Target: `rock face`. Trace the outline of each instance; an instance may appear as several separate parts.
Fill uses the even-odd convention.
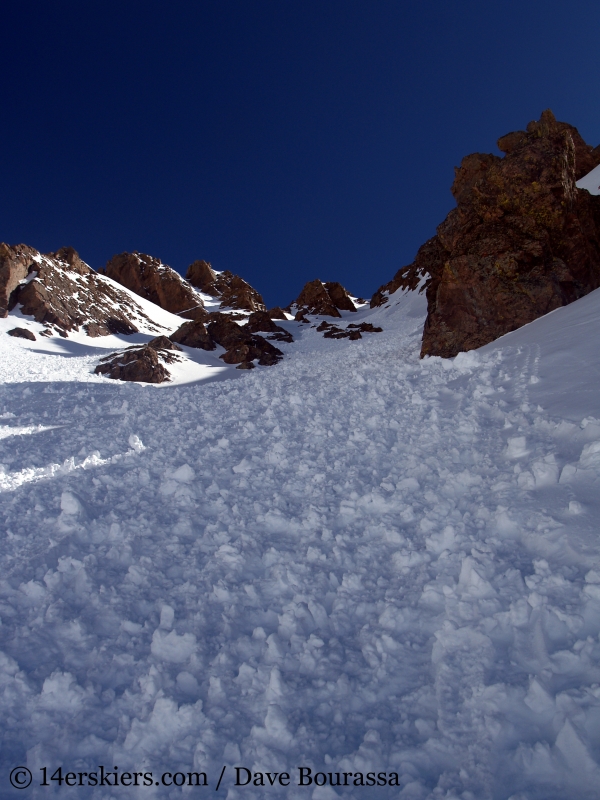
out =
[[[178,359],[171,351],[182,350],[165,336],[160,336],[140,347],[131,347],[104,357],[93,372],[104,375],[108,378],[116,380],[152,383],[161,383],[170,380],[170,374],[164,365],[166,363],[173,363]]]
[[[35,334],[31,331],[27,329],[19,327],[16,327],[7,331],[7,334],[13,337],[22,338],[34,341],[36,340]]]
[[[438,265],[445,255],[445,251],[436,235],[420,247],[413,263],[400,269],[396,274],[393,279],[379,288],[372,297],[370,303],[371,308],[382,306],[389,300],[389,296],[399,289],[414,291],[421,285],[420,291],[425,291],[426,285],[430,281],[432,265]]]
[[[143,321],[152,327],[152,322],[132,300],[84,263],[73,248],[63,248],[54,253],[43,255],[33,248],[22,245],[12,246],[1,244],[0,249],[0,302],[4,303],[3,316],[19,304],[23,314],[34,317],[36,321],[48,325],[63,336],[69,331],[83,329],[91,336],[100,336],[115,333],[131,334],[137,331],[136,321]]]
[[[214,350],[218,344],[227,351],[219,357],[229,364],[242,364],[258,360],[259,365],[268,366],[276,364],[284,354],[261,336],[253,333],[245,326],[241,327],[227,314],[217,312],[209,314],[205,324],[198,322],[185,323],[170,337],[172,341],[191,347],[198,347],[205,350]]]
[[[261,366],[274,366],[284,354],[261,336],[250,332],[247,328],[243,328],[224,314],[213,314],[211,320],[207,326],[208,333],[217,343],[227,350],[221,357],[225,363],[236,364],[257,360]]]
[[[161,335],[149,341],[146,346],[151,348],[157,351],[166,350],[177,351],[181,352],[181,348],[168,337],[164,335]]]
[[[526,131],[516,131],[500,138],[498,144],[505,157],[477,153],[466,157],[457,169],[452,191],[458,205],[438,228],[436,236],[421,247],[413,264],[399,271],[391,282],[376,292],[370,305],[381,305],[396,288],[415,288],[426,277],[428,312],[424,329],[421,355],[455,356],[458,352],[477,348],[557,308],[578,299],[600,286],[600,198],[576,188],[575,182],[593,169],[600,160],[600,152],[586,144],[573,126],[557,121],[549,110],[544,112],[539,122],[530,122]]]
[[[39,255],[38,251],[31,247],[23,245],[10,246],[4,243],[0,243],[0,316],[6,317],[11,306],[11,296],[21,282],[27,278],[30,268],[34,262],[34,257]]]
[[[245,281],[241,278],[228,271],[216,272],[208,262],[201,260],[193,262],[187,270],[185,278],[190,284],[206,294],[221,300],[220,307],[252,311],[266,311],[262,296]]]
[[[258,311],[252,313],[249,317],[245,328],[252,333],[262,332],[272,334],[266,337],[268,340],[283,341],[289,343],[293,342],[293,337],[291,333],[275,323],[269,313],[262,311]]]
[[[356,311],[356,307],[349,294],[345,288],[339,282],[326,282],[324,286],[331,300],[337,309],[354,312]]]
[[[287,318],[283,310],[279,306],[275,306],[275,307],[271,309],[267,312],[271,319],[276,319],[285,321]]]
[[[297,321],[307,314],[341,317],[340,310],[355,311],[357,310],[349,294],[342,285],[336,282],[330,282],[324,283],[318,279],[306,283],[297,299],[285,309],[290,313],[294,312]]]
[[[204,319],[207,313],[202,300],[198,293],[174,270],[157,259],[145,254],[134,252],[119,254],[110,259],[102,272],[108,277],[162,308],[187,319]]]
[[[197,321],[191,321],[185,323],[170,336],[171,340],[185,346],[211,351],[216,349],[216,344],[208,333],[204,323]]]
[[[212,268],[209,262],[202,260],[196,260],[188,267],[185,278],[190,284],[204,293],[218,298],[219,293],[215,286],[217,274]]]

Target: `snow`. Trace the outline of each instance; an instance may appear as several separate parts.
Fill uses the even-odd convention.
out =
[[[96,280],[127,296],[131,304],[127,311],[128,317],[140,331],[132,335],[118,334],[91,338],[82,330],[68,332],[66,339],[55,334],[51,337],[41,336],[41,330],[48,330],[48,326],[37,322],[31,317],[24,316],[18,307],[4,319],[0,318],[0,384],[22,381],[68,381],[106,383],[107,378],[93,373],[101,358],[123,348],[145,343],[160,334],[170,335],[188,320],[165,310],[104,275],[95,274]],[[168,366],[171,378],[168,384],[152,384],[153,389],[241,377],[234,365],[227,365],[218,357],[225,352],[222,346],[211,352],[182,346],[181,360]],[[220,300],[196,291],[208,311],[234,312],[240,317],[249,316],[250,312],[220,307]],[[8,338],[3,334],[15,327],[27,328],[37,337],[36,341]],[[75,273],[69,273],[70,279],[81,282],[85,279]],[[20,355],[14,359],[15,349]]]
[[[395,293],[382,308],[343,314],[340,324],[369,320],[385,329],[359,341],[326,340],[309,324],[282,322],[297,337],[277,367],[222,373],[238,379],[153,387],[111,382],[89,374],[94,348],[104,348],[104,340],[17,340],[0,334],[1,358],[0,713],[2,720],[2,796],[12,797],[6,776],[16,765],[27,765],[35,775],[28,797],[180,797],[198,789],[155,786],[134,788],[40,787],[41,767],[74,771],[205,772],[211,794],[225,765],[220,796],[238,798],[401,798],[405,800],[583,800],[597,797],[600,774],[600,548],[598,533],[600,458],[600,379],[596,344],[600,338],[599,290],[481,349],[450,360],[418,357],[426,301],[421,293]],[[299,767],[315,773],[398,774],[398,787],[298,786]],[[265,774],[265,785],[234,786],[235,766]],[[290,773],[291,785],[269,784],[265,773]]]
[[[46,326],[24,316],[17,310],[4,319],[0,319],[0,383],[29,382],[77,382],[106,383],[108,379],[93,372],[101,358],[121,349],[148,342],[158,334],[171,334],[185,321],[178,317],[131,293],[132,298],[137,298],[144,313],[161,327],[155,328],[141,315],[133,320],[140,328],[140,332],[132,335],[117,334],[91,338],[82,330],[69,332],[67,339],[56,335],[48,337],[39,334]],[[240,375],[234,366],[226,365],[218,356],[224,352],[223,347],[211,352],[192,348],[182,347],[181,361],[168,366],[171,379],[168,384],[144,385],[153,389],[236,377]],[[27,328],[37,337],[35,341],[7,337],[6,332],[15,327]]]
[[[175,331],[182,323],[182,318],[179,316],[163,309],[134,292],[121,284],[106,276],[96,273],[95,277],[98,282],[107,284],[117,292],[129,296],[131,305],[135,308],[139,308],[141,313],[131,318],[141,332],[151,334],[157,336],[156,326],[166,331]],[[151,326],[148,325],[148,318],[155,324]]]
[[[578,188],[585,189],[593,195],[600,195],[600,164],[590,172],[585,176],[575,183]]]

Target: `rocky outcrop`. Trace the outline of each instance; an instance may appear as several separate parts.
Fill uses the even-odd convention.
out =
[[[500,138],[498,144],[505,157],[477,153],[466,157],[457,169],[452,191],[458,205],[438,228],[436,236],[421,248],[413,265],[398,272],[393,281],[376,292],[371,305],[380,305],[394,288],[414,288],[425,277],[428,309],[424,330],[421,355],[455,356],[458,352],[477,348],[557,308],[578,299],[600,286],[600,198],[576,187],[575,182],[593,169],[600,160],[600,152],[587,145],[573,126],[556,120],[550,111],[545,111],[539,121],[529,123],[526,130],[514,132]]]
[[[197,321],[191,321],[185,323],[170,336],[171,340],[185,346],[211,351],[216,349],[216,344],[208,333],[204,323]]]
[[[356,329],[364,333],[376,333],[383,332],[383,328],[376,326],[371,323],[363,322],[359,324],[349,324],[347,329]]]
[[[241,278],[228,271],[218,272],[214,270],[208,262],[202,260],[193,262],[187,270],[185,278],[190,284],[206,294],[219,299],[221,308],[228,308],[251,311],[266,311],[262,296],[245,281]]]
[[[0,284],[3,288],[5,305],[4,314],[20,305],[22,313],[49,327],[64,336],[70,331],[84,329],[89,336],[100,336],[112,333],[132,334],[138,330],[136,322],[144,321],[150,328],[158,329],[125,292],[121,292],[88,266],[72,248],[62,248],[56,252],[43,255],[34,249],[23,245],[12,246],[0,245]]]
[[[95,369],[94,373],[104,375],[108,378],[116,380],[152,383],[161,383],[170,380],[170,374],[164,365],[180,360],[171,351],[181,351],[181,348],[164,336],[160,336],[140,347],[131,347],[104,357]]]
[[[176,271],[156,258],[138,252],[117,254],[108,261],[102,273],[147,300],[170,312],[187,319],[203,320],[207,316],[201,296]]]
[[[146,346],[151,348],[157,351],[166,350],[177,351],[182,352],[182,348],[178,346],[178,344],[173,342],[172,339],[164,335],[156,337],[149,341]]]
[[[372,297],[370,303],[371,308],[381,306],[388,302],[390,295],[400,289],[412,291],[425,291],[427,285],[431,278],[432,272],[444,257],[445,250],[436,236],[422,245],[418,252],[413,264],[401,268],[390,281],[379,288]]]
[[[190,284],[204,293],[214,297],[219,297],[220,293],[216,286],[217,274],[212,268],[209,262],[202,260],[196,260],[188,267],[185,278]]]
[[[290,313],[295,313],[295,320],[300,320],[308,314],[341,317],[340,310],[356,311],[356,308],[349,294],[342,285],[336,282],[330,282],[324,283],[317,279],[306,283],[297,299],[285,309]]]
[[[373,333],[382,332],[383,328],[375,326],[371,323],[350,324],[345,328],[340,328],[334,324],[323,321],[316,330],[323,333],[324,338],[340,339],[347,338],[351,340],[357,340],[362,338],[362,333]]]
[[[19,327],[16,327],[7,331],[7,334],[13,337],[21,338],[33,341],[36,341],[36,336],[31,330]]]
[[[245,328],[252,333],[268,333],[267,339],[277,341],[281,341],[289,343],[293,342],[293,336],[288,331],[274,323],[269,313],[262,311],[258,311],[252,313],[249,317]]]
[[[356,311],[356,307],[347,290],[338,282],[326,282],[324,286],[332,302],[337,309],[354,312]]]
[[[241,327],[225,314],[213,314],[207,326],[207,331],[214,341],[227,350],[221,357],[225,363],[236,364],[257,360],[261,366],[274,366],[284,354],[261,336],[250,332],[246,327]]]
[[[69,247],[63,247],[55,253],[51,253],[44,257],[34,248],[22,244],[11,246],[0,242],[0,316],[6,317],[9,311],[14,307],[16,300],[15,292],[20,288],[24,293],[24,287],[40,273],[42,267],[47,266],[65,267],[71,272],[81,276],[86,275],[91,271],[90,267],[83,262],[75,250]]]
[[[253,333],[245,326],[240,326],[227,314],[217,312],[208,315],[206,324],[195,322],[185,323],[170,337],[172,341],[191,347],[198,347],[205,350],[214,350],[218,344],[227,351],[219,357],[229,364],[240,364],[257,360],[261,366],[270,366],[276,364],[284,354],[263,337]]]
[[[267,312],[271,319],[276,319],[285,321],[287,318],[285,313],[278,305]]]
[[[11,306],[11,296],[21,283],[26,280],[32,266],[35,262],[35,257],[40,255],[34,248],[24,245],[10,246],[4,243],[0,243],[0,317],[6,317]]]
[[[348,338],[351,340],[357,340],[363,338],[359,330],[353,330],[343,329],[333,324],[323,321],[317,328],[317,332],[323,332],[324,338],[339,339]]]
[[[242,278],[227,271],[225,271],[217,275],[216,287],[220,293],[221,300],[220,307],[253,311],[262,311],[266,309],[262,296]]]

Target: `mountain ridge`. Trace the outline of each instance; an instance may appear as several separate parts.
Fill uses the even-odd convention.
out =
[[[389,303],[396,292],[425,292],[428,303],[420,355],[450,357],[482,346],[600,287],[600,201],[593,177],[600,162],[600,148],[587,145],[574,126],[557,121],[549,109],[538,120],[528,123],[526,130],[507,133],[497,141],[503,156],[476,153],[463,157],[451,189],[457,204],[438,227],[436,235],[422,245],[413,261],[377,290],[369,301],[371,310]],[[358,338],[381,329],[364,319],[352,332],[320,318],[341,318],[365,305],[337,282],[308,281],[292,304],[267,311],[262,296],[247,281],[227,270],[219,273],[205,260],[194,261],[183,276],[157,258],[137,251],[115,255],[96,272],[69,246],[45,255],[26,244],[0,247],[0,315],[5,317],[17,307],[21,314],[47,326],[41,335],[66,337],[81,328],[88,337],[139,333],[141,321],[152,335],[169,333],[175,341],[205,350],[225,347],[219,358],[242,369],[275,364],[283,354],[266,340],[293,341],[292,329],[274,329],[268,318],[313,324],[326,338]],[[152,319],[156,307],[181,319],[179,329],[169,330]],[[150,303],[142,311],[136,297]]]

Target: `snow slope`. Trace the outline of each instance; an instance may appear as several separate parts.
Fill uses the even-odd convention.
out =
[[[577,188],[587,189],[591,194],[596,195],[600,194],[600,164],[576,183]]]
[[[111,285],[132,300],[128,315],[140,332],[132,335],[117,334],[90,338],[84,330],[70,331],[66,339],[56,335],[45,337],[39,334],[48,327],[22,314],[17,307],[5,318],[0,318],[0,383],[20,381],[66,381],[106,383],[108,379],[103,376],[94,374],[94,370],[101,358],[122,348],[144,343],[161,334],[169,335],[179,328],[184,320],[180,316],[170,313],[105,276],[97,275],[97,281]],[[213,352],[183,347],[183,363],[170,365],[171,380],[169,386],[236,377],[235,367],[226,364],[218,357],[225,351],[220,346]],[[37,337],[35,341],[5,336],[6,332],[15,327],[27,328]],[[162,388],[166,384],[153,384],[154,388]]]
[[[393,296],[390,306],[344,316],[381,324],[385,331],[356,342],[325,340],[310,326],[288,323],[299,337],[279,366],[243,374],[238,380],[169,387],[160,393],[148,386],[28,379],[16,347],[11,368],[20,377],[0,387],[1,515],[0,651],[1,797],[181,797],[203,790],[158,786],[131,788],[39,787],[40,768],[89,771],[206,771],[211,794],[225,765],[219,796],[230,798],[353,798],[553,800],[597,798],[600,781],[600,543],[597,533],[600,464],[599,291],[481,349],[450,360],[417,358],[426,303],[420,295]],[[398,773],[399,787],[298,787],[298,766],[323,773]],[[234,787],[234,766],[291,774],[290,787]],[[27,793],[11,792],[7,773],[18,764],[29,765],[35,781]]]

